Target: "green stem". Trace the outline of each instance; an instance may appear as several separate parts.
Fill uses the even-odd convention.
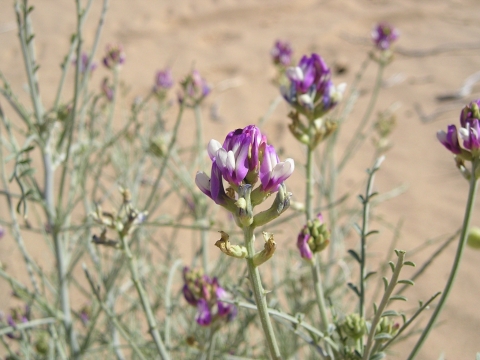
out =
[[[314,195],[314,191],[313,187],[314,183],[313,174],[313,168],[314,164],[313,163],[314,159],[313,157],[314,149],[309,146],[308,145],[307,152],[306,177],[306,194],[305,203],[306,219],[307,221],[311,220],[314,216],[313,211]]]
[[[433,327],[446,302],[455,280],[459,267],[461,261],[467,238],[470,221],[476,195],[477,187],[477,180],[475,174],[476,170],[480,164],[479,160],[476,160],[472,165],[472,172],[470,181],[470,185],[468,197],[461,234],[456,254],[449,277],[441,297],[437,306],[421,336],[409,356],[407,360],[413,360],[420,350]]]
[[[218,329],[214,328],[215,329],[211,329],[209,345],[208,346],[207,356],[207,360],[213,360],[216,358],[214,357],[216,341],[218,336]]]
[[[405,255],[405,251],[397,251],[398,258],[397,263],[389,284],[382,298],[381,302],[371,323],[370,330],[368,336],[367,344],[366,344],[363,355],[363,360],[367,360],[371,358],[370,357],[372,346],[374,342],[374,336],[376,332],[376,328],[381,319],[383,312],[386,307],[395,288],[397,284],[400,273],[403,266],[403,262]]]
[[[329,325],[324,295],[321,277],[319,262],[319,255],[318,253],[313,256],[315,256],[315,260],[311,265],[312,274],[314,282],[314,287],[318,306],[321,318],[321,325],[322,330],[327,337],[328,335],[328,325]]]
[[[167,152],[163,160],[163,162],[155,180],[155,181],[149,196],[143,208],[148,211],[152,213],[154,212],[156,208],[155,205],[151,210],[150,207],[155,199],[155,195],[158,189],[158,187],[166,169],[172,153],[174,146],[176,142],[178,132],[182,117],[185,104],[181,103],[179,109],[179,110],[174,128],[172,132],[172,136],[170,142],[168,146]]]
[[[131,251],[129,247],[128,240],[127,236],[121,236],[122,243],[123,249],[128,260],[131,277],[141,301],[142,307],[146,316],[149,328],[149,332],[153,339],[159,354],[163,360],[169,360],[170,357],[160,336],[150,303],[148,296],[139,278],[137,265],[136,260]]]
[[[254,233],[254,228],[250,226],[244,228],[244,239],[248,254],[247,261],[247,265],[252,288],[254,294],[257,307],[269,350],[272,358],[276,360],[282,359],[268,312],[265,290],[263,288],[258,268],[254,265],[253,258],[255,254],[254,243],[255,238]]]
[[[316,299],[322,323],[322,331],[326,334],[328,334],[328,320],[324,295],[321,279],[320,264],[320,260],[318,254],[314,254],[315,258],[311,265],[311,270],[312,272]],[[305,200],[306,216],[307,222],[313,219],[314,187],[313,169],[314,163],[314,149],[312,146],[308,146],[307,150],[306,179],[306,196]],[[309,130],[311,137],[312,135],[313,127],[313,123],[311,120]]]

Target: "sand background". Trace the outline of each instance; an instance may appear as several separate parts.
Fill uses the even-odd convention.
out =
[[[408,251],[430,238],[454,232],[461,224],[467,192],[467,183],[457,172],[450,155],[435,139],[436,131],[457,120],[462,106],[480,95],[480,87],[474,87],[472,94],[460,100],[440,103],[435,96],[458,89],[466,78],[480,69],[480,28],[478,21],[480,2],[463,0],[443,1],[346,1],[218,0],[140,1],[117,0],[110,3],[97,61],[107,43],[123,43],[127,57],[121,79],[132,86],[131,94],[145,95],[152,86],[155,71],[170,65],[177,80],[195,66],[215,88],[207,103],[217,105],[222,122],[206,121],[207,133],[220,140],[228,131],[257,121],[279,93],[270,82],[274,73],[268,53],[276,38],[290,41],[297,57],[314,51],[322,55],[329,64],[344,62],[349,71],[334,78],[334,82],[351,82],[370,48],[369,35],[373,24],[385,19],[401,30],[395,61],[385,71],[386,84],[376,109],[383,110],[397,102],[400,106],[396,113],[398,125],[392,137],[395,147],[390,151],[377,179],[376,189],[382,193],[402,184],[408,185],[408,191],[400,197],[384,204],[378,209],[391,221],[405,220],[399,247]],[[467,249],[456,284],[442,316],[443,324],[433,332],[418,359],[438,359],[443,352],[446,359],[473,359],[480,348],[480,280],[478,267],[480,252]],[[40,71],[41,92],[46,105],[52,104],[60,74],[59,65],[68,49],[70,36],[75,30],[74,1],[41,0],[35,3],[33,18]],[[15,19],[11,1],[0,0],[0,67],[17,93],[26,101],[24,69],[15,29]],[[417,284],[411,297],[425,299],[443,287],[454,256],[453,245]],[[280,103],[265,128],[274,144],[298,155],[298,146],[286,129],[287,106]],[[372,147],[366,144],[356,155],[342,182],[342,190],[361,183],[372,158]],[[10,263],[12,271],[21,273],[13,239],[7,235],[0,243],[0,261]],[[350,121],[352,131],[356,128],[355,119],[361,117],[376,75],[372,65],[367,71],[362,87],[367,93],[362,96]],[[85,26],[85,49],[91,46],[101,4],[94,0],[90,17]],[[427,123],[422,122],[415,108],[417,103],[427,115],[441,110],[438,117]],[[399,359],[405,358],[412,341],[395,348]],[[0,298],[2,305],[7,307],[9,294],[2,284]],[[98,69],[93,76],[92,84],[100,84],[104,70]],[[27,240],[27,246],[40,262],[42,255],[35,252],[35,242]],[[303,189],[298,181],[291,186],[294,193]],[[472,222],[480,226],[477,210]],[[351,136],[345,128],[342,138],[346,140]],[[427,253],[412,259],[420,263]],[[234,85],[224,91],[225,80]]]

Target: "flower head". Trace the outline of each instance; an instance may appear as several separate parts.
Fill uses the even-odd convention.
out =
[[[313,253],[320,252],[326,248],[330,242],[330,233],[325,224],[323,217],[320,212],[313,220],[307,222],[307,223],[300,232],[297,238],[297,248],[299,249],[301,257],[306,260],[311,261],[313,256]]]
[[[157,72],[155,76],[154,93],[155,91],[156,93],[170,89],[173,85],[173,77],[170,69],[166,68],[167,69],[157,71]]]
[[[290,44],[286,41],[277,40],[274,45],[270,53],[273,61],[275,65],[288,66],[291,64],[292,60],[292,55],[293,51]]]
[[[121,65],[125,62],[126,57],[125,53],[121,44],[113,45],[109,44],[106,48],[106,54],[104,58],[103,59],[103,65],[109,69],[112,69]]]
[[[179,101],[184,102],[189,100],[188,105],[192,106],[199,103],[210,93],[211,89],[206,81],[200,74],[197,70],[193,70],[181,83],[183,93],[179,94]]]
[[[399,31],[395,27],[390,24],[386,22],[382,22],[377,24],[376,24],[372,30],[371,35],[373,41],[375,45],[379,50],[384,51],[390,49],[392,44],[399,36]]]
[[[457,126],[452,124],[448,126],[447,131],[437,131],[437,139],[450,151],[461,159],[470,161],[477,157],[480,157],[480,109],[479,111],[480,100],[477,100],[464,107],[460,115],[460,125],[457,129]]]
[[[346,85],[342,85],[335,87],[331,79],[331,71],[322,57],[314,53],[310,57],[306,56],[302,57],[297,66],[288,68],[286,72],[289,82],[289,86],[282,86],[280,89],[285,100],[298,110],[305,113],[314,115],[313,118],[318,118],[337,105],[341,98]]]
[[[184,285],[182,289],[184,297],[189,304],[197,308],[196,320],[199,325],[204,326],[209,326],[213,321],[224,318],[228,321],[232,320],[236,316],[237,310],[234,305],[223,302],[223,300],[233,299],[232,295],[220,286],[217,278],[211,278],[204,274],[199,270],[192,270],[185,266],[183,271]]]
[[[244,128],[232,131],[227,136],[223,144],[213,139],[209,142],[207,150],[212,162],[211,179],[204,172],[197,172],[196,183],[200,190],[210,197],[218,204],[224,205],[228,198],[224,190],[223,179],[234,189],[238,191],[240,186],[248,184],[254,186],[260,177],[262,192],[271,193],[278,191],[279,186],[293,173],[294,163],[292,159],[288,159],[284,162],[280,162],[273,146],[268,144],[266,137],[255,125],[250,125]]]

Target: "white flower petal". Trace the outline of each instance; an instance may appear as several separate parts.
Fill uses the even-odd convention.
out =
[[[207,149],[210,158],[213,160],[213,159],[216,155],[217,151],[223,146],[217,140],[213,139],[212,138],[208,144]]]

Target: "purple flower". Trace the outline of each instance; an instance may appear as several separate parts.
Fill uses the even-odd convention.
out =
[[[166,69],[158,71],[155,76],[155,80],[154,91],[157,92],[170,89],[173,85],[173,77],[170,69],[166,68]]]
[[[212,321],[218,318],[224,318],[228,321],[232,320],[235,316],[237,310],[235,306],[221,301],[233,298],[227,291],[220,286],[217,278],[211,278],[206,275],[202,275],[201,271],[195,271],[185,267],[183,271],[184,285],[182,289],[183,294],[187,302],[191,305],[197,307],[197,313],[195,318],[198,324],[202,326],[206,326],[210,325]]]
[[[274,64],[284,66],[288,66],[291,64],[293,51],[290,45],[287,41],[284,42],[280,40],[277,40],[274,45],[270,53],[272,57]]]
[[[218,281],[215,277],[214,281],[217,283],[216,292],[218,315],[222,317],[225,316],[231,316],[229,320],[236,316],[236,307],[232,304],[227,303],[222,301],[223,300],[229,300],[233,298],[232,295],[220,286],[218,285]]]
[[[308,244],[309,238],[310,240],[310,236],[309,234],[305,234],[304,232],[305,231],[301,231],[298,236],[297,239],[297,248],[299,249],[301,257],[306,260],[311,260],[313,255],[311,250]],[[305,226],[304,230],[307,228]]]
[[[204,326],[209,326],[212,320],[212,315],[210,309],[206,300],[204,299],[200,299],[197,303],[197,314],[195,319],[199,325]]]
[[[278,191],[279,186],[293,173],[294,169],[294,163],[292,159],[286,159],[285,162],[280,162],[274,148],[270,145],[266,145],[263,156],[263,159],[260,170],[260,177],[262,189],[265,192],[274,192]]]
[[[302,108],[319,116],[334,107],[342,97],[345,87],[344,83],[335,88],[331,79],[331,71],[325,62],[319,55],[314,53],[309,57],[303,56],[297,66],[288,68],[286,73],[291,85],[280,89],[285,100],[293,106]]]
[[[106,54],[104,58],[103,59],[103,65],[109,69],[112,69],[123,64],[125,61],[126,56],[124,52],[123,47],[121,44],[113,45],[109,44],[106,48]]]
[[[249,184],[254,186],[260,176],[263,192],[276,192],[281,184],[291,175],[294,169],[294,163],[292,159],[288,159],[284,162],[280,162],[273,146],[267,144],[266,136],[261,133],[260,129],[253,125],[249,125],[243,129],[238,129],[229,133],[223,144],[213,139],[209,143],[207,149],[212,162],[211,179],[204,172],[198,172],[195,181],[200,190],[214,200],[217,204],[224,205],[228,199],[224,191],[223,180],[227,181],[236,191],[242,185]]]
[[[5,229],[0,225],[0,239],[2,239],[4,237],[5,233]]]
[[[97,64],[98,63],[94,62],[89,63],[89,57],[87,53],[83,52],[81,55],[80,67],[80,71],[83,75],[85,73],[87,68],[89,68],[89,71],[92,72],[97,68]],[[72,62],[72,63],[75,67],[77,63],[77,59],[74,59]]]
[[[455,125],[449,125],[448,128],[447,132],[443,131],[442,130],[437,132],[437,137],[440,142],[449,150],[453,153],[456,154],[460,154],[461,150],[460,145],[458,139],[458,134],[457,129]]]
[[[210,93],[211,89],[206,81],[200,74],[197,70],[193,70],[191,74],[186,77],[181,83],[183,93],[179,94],[179,100],[181,103],[187,100],[191,100],[190,107],[200,102]]]
[[[480,100],[476,100],[463,108],[460,117],[460,128],[452,124],[447,127],[447,132],[441,130],[437,132],[437,138],[446,148],[454,154],[459,156],[465,160],[472,160],[471,155],[476,156],[480,155],[480,109],[479,111]],[[462,140],[462,144],[460,144],[460,139]]]
[[[381,22],[374,26],[372,30],[371,35],[373,41],[375,45],[378,49],[383,51],[389,49],[391,45],[399,36],[399,31],[395,27],[390,24],[386,22]]]
[[[313,253],[320,252],[326,248],[330,242],[330,233],[326,227],[323,217],[321,213],[319,213],[314,220],[309,220],[305,226],[301,230],[297,238],[297,247],[300,252],[300,256],[307,261],[312,261]]]

